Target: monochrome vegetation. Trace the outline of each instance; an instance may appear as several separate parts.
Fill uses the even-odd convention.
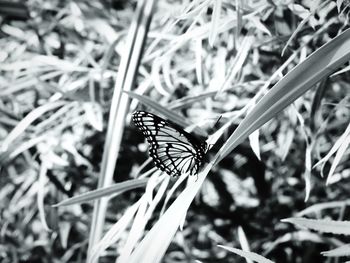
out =
[[[350,2],[346,0],[281,1],[273,0],[239,1],[217,0],[169,1],[142,0],[58,1],[31,0],[15,2],[0,1],[0,262],[286,262],[350,262],[350,72]]]

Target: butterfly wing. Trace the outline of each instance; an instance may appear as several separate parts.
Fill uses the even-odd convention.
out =
[[[190,172],[190,174],[197,174],[200,167],[201,166],[206,149],[206,143],[201,143],[197,138],[183,130],[183,129],[174,123],[165,120],[153,114],[142,111],[138,111],[133,114],[133,121],[135,124],[142,132],[146,138],[150,146],[149,152],[156,166],[161,170],[172,176],[177,176],[183,173]]]

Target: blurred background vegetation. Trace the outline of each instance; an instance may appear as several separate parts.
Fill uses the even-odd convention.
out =
[[[117,76],[129,29],[135,16],[137,1],[114,0],[98,1],[55,1],[30,0],[22,2],[0,1],[0,247],[0,262],[86,262],[87,252],[93,202],[56,208],[50,206],[65,199],[96,189],[100,170],[111,102]],[[242,262],[246,260],[217,246],[241,247],[245,236],[251,250],[276,262],[343,262],[336,258],[326,258],[319,253],[350,241],[347,236],[337,236],[300,229],[279,220],[292,217],[307,207],[332,201],[342,201],[341,205],[312,210],[311,218],[348,219],[350,211],[346,206],[349,197],[350,177],[349,148],[345,149],[326,186],[327,176],[336,158],[331,157],[321,166],[312,167],[332,150],[333,146],[346,131],[350,120],[349,65],[341,71],[322,81],[260,129],[259,141],[247,140],[213,168],[188,211],[183,231],[178,231],[164,257],[163,262]],[[263,95],[284,75],[311,53],[346,29],[349,22],[350,1],[244,1],[199,0],[195,1],[157,1],[133,87],[135,93],[148,97],[164,106],[180,104],[178,112],[189,122],[195,124],[208,134],[212,134],[229,120],[233,120],[213,149],[223,144],[255,102],[257,94]],[[115,183],[139,177],[141,173],[140,167],[148,157],[146,144],[127,114],[123,136],[113,179]],[[118,221],[129,206],[137,201],[144,193],[144,189],[135,189],[121,194],[109,202],[104,227],[105,231]],[[117,241],[101,255],[100,262],[115,262],[128,235],[126,230]],[[160,216],[162,204],[155,208],[146,230],[150,229]],[[140,105],[134,100],[130,106],[130,114],[137,108],[150,109]],[[181,190],[177,189],[169,198],[173,201]],[[169,185],[175,184],[177,178],[171,178]],[[202,95],[200,100],[192,99]]]

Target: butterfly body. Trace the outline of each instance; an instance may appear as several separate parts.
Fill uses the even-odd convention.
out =
[[[149,153],[157,167],[168,174],[174,176],[178,176],[184,173],[190,172],[191,175],[197,174],[202,163],[207,149],[207,144],[199,140],[191,134],[185,131],[178,125],[168,120],[165,120],[153,114],[143,111],[138,111],[133,114],[133,121],[137,127],[141,130],[143,134],[146,138],[149,144]]]

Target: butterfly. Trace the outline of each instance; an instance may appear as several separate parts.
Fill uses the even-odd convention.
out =
[[[188,172],[192,175],[196,175],[203,162],[207,149],[207,142],[202,142],[193,135],[185,131],[178,125],[148,112],[142,111],[136,111],[132,117],[134,123],[146,138],[149,144],[149,153],[157,167],[161,170],[172,176],[177,176]]]

